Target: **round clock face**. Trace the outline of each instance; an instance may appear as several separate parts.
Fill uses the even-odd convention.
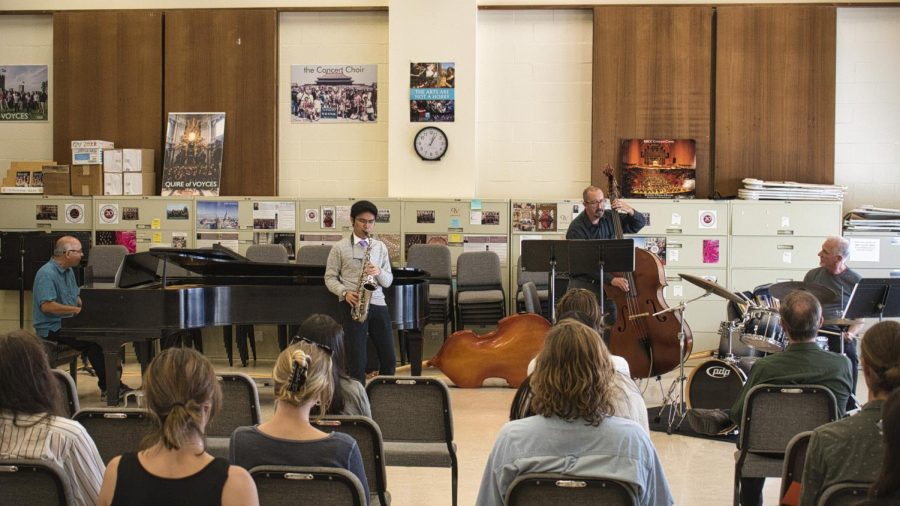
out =
[[[437,127],[425,127],[418,132],[414,139],[414,147],[417,154],[424,160],[434,161],[439,160],[446,152],[448,148],[448,139],[445,133]]]

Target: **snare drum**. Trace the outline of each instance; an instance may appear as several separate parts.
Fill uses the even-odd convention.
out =
[[[757,308],[748,312],[745,316],[744,326],[740,341],[756,350],[767,353],[782,352],[786,345],[786,336],[780,324],[780,316],[776,310],[765,308]]]
[[[765,354],[752,348],[740,341],[740,337],[743,331],[743,325],[737,320],[733,321],[726,321],[720,322],[719,333],[720,339],[717,358],[727,358],[729,351],[729,340],[731,343],[731,353],[733,357],[759,357]]]
[[[746,381],[746,377],[743,371],[734,364],[716,359],[711,359],[700,364],[692,371],[687,380],[686,395],[686,402],[689,409],[699,408],[706,409],[730,409],[739,396]],[[734,425],[721,432],[724,434],[732,431],[735,427]]]

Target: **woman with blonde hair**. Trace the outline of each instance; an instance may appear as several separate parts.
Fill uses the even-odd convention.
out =
[[[331,355],[333,351],[330,347],[302,338],[281,352],[276,361],[273,374],[276,403],[274,416],[270,420],[257,426],[238,428],[232,436],[230,451],[230,462],[248,469],[262,465],[301,466],[308,467],[333,467],[346,469],[355,474],[365,490],[365,497],[370,496],[360,450],[353,438],[341,432],[327,433],[319,430],[310,423],[310,412],[313,406],[319,406],[321,413],[327,412],[333,395],[334,388]]]
[[[141,451],[117,456],[108,463],[98,505],[145,505],[174,504],[209,505],[257,505],[258,501],[255,484],[247,471],[236,466],[230,466],[227,460],[213,457],[205,451],[205,428],[221,406],[222,394],[213,366],[204,356],[189,348],[171,348],[164,351],[151,362],[144,375],[143,383],[144,395],[153,428],[143,441]]]
[[[43,345],[37,337],[25,331],[17,330],[0,336],[0,427],[0,457],[49,461],[61,467],[73,493],[73,504],[79,506],[95,505],[100,489],[104,466],[95,444],[82,425],[64,417],[61,392],[50,368]]]
[[[506,423],[498,435],[484,471],[477,503],[484,506],[501,505],[509,486],[518,475],[533,472],[563,472],[568,475],[614,479],[631,485],[640,505],[666,505],[674,503],[659,460],[647,433],[635,422],[612,415],[615,395],[614,370],[609,354],[596,331],[581,323],[566,318],[549,331],[531,379],[533,394],[531,406],[536,415]]]

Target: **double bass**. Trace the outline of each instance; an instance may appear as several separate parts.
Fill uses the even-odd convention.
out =
[[[652,315],[668,308],[663,295],[663,290],[666,285],[664,266],[656,255],[644,249],[635,248],[635,268],[633,273],[619,273],[627,279],[630,291],[626,292],[610,284],[604,284],[607,296],[618,308],[617,318],[610,333],[610,353],[624,357],[628,363],[633,377],[647,378],[661,375],[676,368],[682,359],[690,355],[692,347],[692,335],[689,326],[684,322],[685,343],[683,356],[679,356],[679,345],[678,334],[681,330],[682,316],[679,312],[670,312],[656,316]],[[604,172],[609,181],[609,197],[611,201],[620,198],[620,191],[611,168],[608,164]],[[616,239],[623,239],[623,230],[619,212],[611,210]]]

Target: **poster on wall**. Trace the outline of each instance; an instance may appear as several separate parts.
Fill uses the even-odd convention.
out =
[[[694,139],[670,139],[656,140],[635,138],[622,141],[623,189],[623,196],[627,198],[655,198],[659,199],[678,198],[693,198],[695,194],[696,178],[696,144]]]
[[[6,65],[0,64],[0,121],[47,121],[49,113],[48,108],[48,65]]]
[[[410,122],[453,122],[455,115],[455,62],[429,62],[427,63],[410,63]]]
[[[219,196],[222,167],[225,124],[225,112],[213,113],[169,113],[168,117],[161,192],[162,196]]]
[[[336,64],[291,65],[291,90],[290,115],[292,123],[330,123],[373,122],[377,121],[377,64],[358,65]]]

